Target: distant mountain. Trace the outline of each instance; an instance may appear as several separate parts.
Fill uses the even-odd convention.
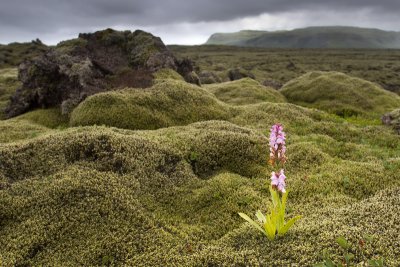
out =
[[[226,45],[250,47],[279,48],[400,48],[400,32],[388,31],[373,29],[353,27],[332,26],[326,27],[311,27],[286,31],[277,31],[273,32],[261,31],[242,31],[234,33],[217,33],[212,35],[205,44],[211,45]]]

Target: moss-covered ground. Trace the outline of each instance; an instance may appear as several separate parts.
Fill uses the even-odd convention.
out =
[[[394,93],[388,91],[373,83],[338,72],[310,72],[301,76],[286,83],[280,91],[291,103],[312,107],[336,114],[342,117],[360,116],[363,117],[378,117],[386,112],[394,109],[400,106],[400,97]]]
[[[341,235],[356,244],[365,233],[373,236],[374,242],[369,245],[367,253],[369,258],[384,257],[388,266],[400,266],[399,242],[400,238],[400,138],[391,128],[374,123],[375,112],[370,112],[371,118],[354,117],[350,120],[322,110],[286,103],[285,98],[276,90],[271,98],[266,98],[258,84],[247,79],[224,84],[234,92],[220,94],[224,85],[199,87],[185,83],[172,73],[162,73],[153,87],[145,90],[127,89],[91,96],[78,106],[68,118],[62,117],[57,109],[39,110],[8,120],[0,121],[0,266],[291,266],[309,266],[320,261],[319,255],[325,249],[329,249],[334,259],[340,260],[341,250],[334,240]],[[265,213],[270,205],[268,186],[271,169],[267,164],[268,150],[268,129],[276,122],[283,123],[287,136],[287,181],[289,190],[288,217],[301,213],[302,219],[284,236],[271,243],[236,214],[241,211],[251,215],[259,208]],[[361,262],[361,257],[352,246],[356,262]],[[243,103],[242,96],[249,96]]]
[[[10,98],[20,84],[20,83],[17,78],[17,74],[18,74],[17,68],[2,68],[4,69],[0,69],[0,119],[4,119],[4,111],[8,104],[8,102]]]
[[[285,97],[281,93],[274,89],[269,87],[266,87],[254,80],[249,78],[244,78],[244,79],[233,81],[232,82],[218,83],[207,85],[205,87],[208,91],[212,93],[220,100],[226,103],[234,105],[242,105],[259,103],[264,102],[286,102]]]
[[[340,72],[372,82],[381,85],[386,89],[400,94],[400,50],[389,50],[381,49],[377,50],[359,49],[283,49],[249,48],[233,47],[213,45],[204,45],[202,46],[170,46],[170,49],[178,56],[183,58],[188,57],[192,59],[196,62],[196,66],[202,71],[212,71],[221,77],[223,81],[229,80],[228,75],[230,69],[235,68],[242,68],[252,73],[259,82],[270,80],[283,84],[306,73],[313,71],[333,71]]]

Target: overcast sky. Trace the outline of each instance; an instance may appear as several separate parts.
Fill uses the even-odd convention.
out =
[[[400,0],[267,0],[94,0],[0,0],[0,43],[4,44],[15,41],[22,42],[38,38],[47,44],[55,44],[62,40],[74,38],[81,32],[90,32],[106,28],[125,30],[143,29],[161,37],[166,44],[200,44],[205,42],[212,33],[219,32],[232,32],[245,29],[262,30],[281,30],[299,28],[308,26],[343,25],[378,28],[388,30],[400,31]]]

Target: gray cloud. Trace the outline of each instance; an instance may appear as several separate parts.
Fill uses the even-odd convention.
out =
[[[177,36],[178,32],[186,33],[188,25],[195,25],[194,30],[199,30],[200,25],[211,27],[218,25],[218,30],[225,23],[227,31],[236,30],[232,25],[240,26],[239,20],[249,18],[256,18],[263,14],[285,19],[290,27],[297,27],[289,22],[293,14],[304,19],[297,21],[298,27],[310,25],[342,24],[345,22],[350,25],[360,26],[377,25],[374,27],[396,30],[400,27],[400,22],[395,18],[400,11],[400,0],[383,0],[379,1],[365,0],[341,0],[331,1],[309,0],[181,0],[41,0],[0,0],[0,43],[27,40],[38,37],[46,41],[53,42],[74,36],[78,33],[109,27],[132,29],[138,28],[152,29],[164,36]],[[278,28],[269,21],[262,29],[273,29]],[[214,29],[200,29],[202,34],[213,33]],[[176,32],[168,33],[169,28]]]

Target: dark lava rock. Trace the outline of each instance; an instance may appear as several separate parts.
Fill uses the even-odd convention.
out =
[[[185,58],[178,62],[177,63],[177,72],[183,76],[186,82],[194,84],[201,85],[201,84],[200,80],[198,76],[194,71],[194,65],[193,63],[190,59],[186,58]]]
[[[393,111],[382,116],[382,122],[383,124],[391,126],[400,134],[400,109],[397,109]]]
[[[236,68],[234,69],[230,69],[228,72],[228,76],[231,81],[237,80],[248,77],[248,78],[255,79],[255,77],[252,73],[241,68]]]
[[[16,92],[12,97],[10,104],[6,110],[6,117],[10,118],[36,108],[44,108],[58,106],[62,106],[63,113],[67,113],[88,96],[97,93],[124,87],[132,87],[143,88],[150,87],[153,83],[153,73],[163,68],[170,68],[177,71],[184,77],[190,78],[193,83],[198,83],[190,76],[193,69],[192,62],[187,59],[179,62],[159,38],[140,30],[134,32],[128,31],[117,31],[109,29],[92,33],[80,34],[78,38],[59,43],[55,48],[50,50],[43,55],[31,60],[26,61],[19,66],[19,78],[23,85]]]
[[[277,90],[281,88],[283,85],[283,84],[274,80],[265,80],[262,84],[267,87],[271,87]]]
[[[198,74],[200,75],[198,75],[202,84],[206,84],[221,83],[222,81],[220,77],[216,74],[214,72],[208,71],[203,71]]]
[[[291,70],[296,70],[297,68],[295,64],[291,61],[290,60],[286,67],[286,69]]]

